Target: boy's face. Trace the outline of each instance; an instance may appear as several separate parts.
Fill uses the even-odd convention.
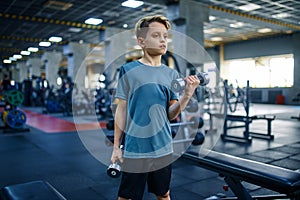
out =
[[[153,22],[149,24],[149,27],[147,27],[147,33],[145,37],[146,38],[140,37],[138,39],[139,44],[145,51],[149,52],[147,53],[154,56],[158,55],[162,55],[166,53],[167,49],[167,42],[168,32],[165,26],[162,24],[158,22]]]

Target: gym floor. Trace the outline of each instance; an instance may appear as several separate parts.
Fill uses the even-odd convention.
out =
[[[86,119],[82,121],[81,126],[74,126],[73,117],[65,117],[60,114],[42,114],[42,110],[38,108],[26,108],[21,108],[26,113],[29,132],[7,133],[0,131],[0,187],[37,180],[46,180],[68,199],[74,200],[78,199],[93,200],[105,199],[110,200],[117,198],[117,192],[120,179],[113,179],[107,176],[106,172],[107,166],[95,158],[84,146],[77,129],[82,133],[91,135],[100,133],[97,127],[106,127],[103,122],[96,124]],[[291,118],[291,116],[299,116],[300,106],[253,104],[250,109],[251,115],[264,114],[271,114],[276,115],[276,119],[272,122],[272,132],[275,136],[274,140],[255,139],[249,144],[218,140],[214,146],[213,150],[253,160],[294,170],[300,170],[300,121]],[[171,200],[194,200],[205,199],[220,194],[232,196],[232,192],[222,190],[225,183],[218,174],[193,165],[178,159],[173,165],[173,175],[171,183]],[[254,195],[267,194],[276,194],[275,192],[247,183],[242,183]],[[266,132],[266,124],[258,123],[250,127],[257,131]],[[153,195],[145,192],[144,199],[156,199]],[[105,152],[105,141],[101,141]],[[211,139],[208,135],[206,143]],[[198,149],[191,147],[192,151]]]

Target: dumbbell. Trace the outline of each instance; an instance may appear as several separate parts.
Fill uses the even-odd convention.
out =
[[[203,119],[201,117],[197,117],[193,116],[189,121],[183,122],[171,123],[170,126],[172,127],[185,126],[189,126],[193,129],[199,129],[203,127],[204,123]]]
[[[186,84],[186,80],[185,82],[184,78],[178,78],[174,80],[171,83],[171,90],[175,92],[179,92],[183,90],[184,90]],[[200,84],[198,85],[204,86],[208,84],[210,79],[209,78],[208,74],[204,72],[201,72],[197,74],[198,79],[200,80]]]
[[[121,168],[119,164],[117,163],[113,163],[112,165],[111,163],[107,169],[107,172],[108,176],[112,177],[113,178],[118,178],[120,176],[121,172]]]

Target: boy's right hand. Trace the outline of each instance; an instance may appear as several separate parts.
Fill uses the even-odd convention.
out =
[[[123,162],[123,154],[122,149],[118,147],[114,147],[113,150],[111,158],[111,162],[114,163],[118,161],[122,164]]]

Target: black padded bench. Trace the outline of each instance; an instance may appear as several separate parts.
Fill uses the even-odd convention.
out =
[[[29,182],[8,186],[6,186],[0,189],[0,199],[3,200],[66,200],[66,198],[61,194],[52,186],[47,182],[43,181],[31,181],[33,182]]]
[[[182,157],[183,159],[187,159],[191,161],[199,166],[218,173],[222,176],[231,189],[238,199],[247,200],[253,199],[249,193],[244,187],[241,183],[243,181],[257,185],[277,192],[291,199],[296,200],[300,200],[300,173],[295,171],[271,165],[258,162],[237,157],[222,153],[212,151],[204,157],[190,152],[185,153]],[[260,198],[267,199],[266,196]],[[255,199],[259,199],[258,197]]]

